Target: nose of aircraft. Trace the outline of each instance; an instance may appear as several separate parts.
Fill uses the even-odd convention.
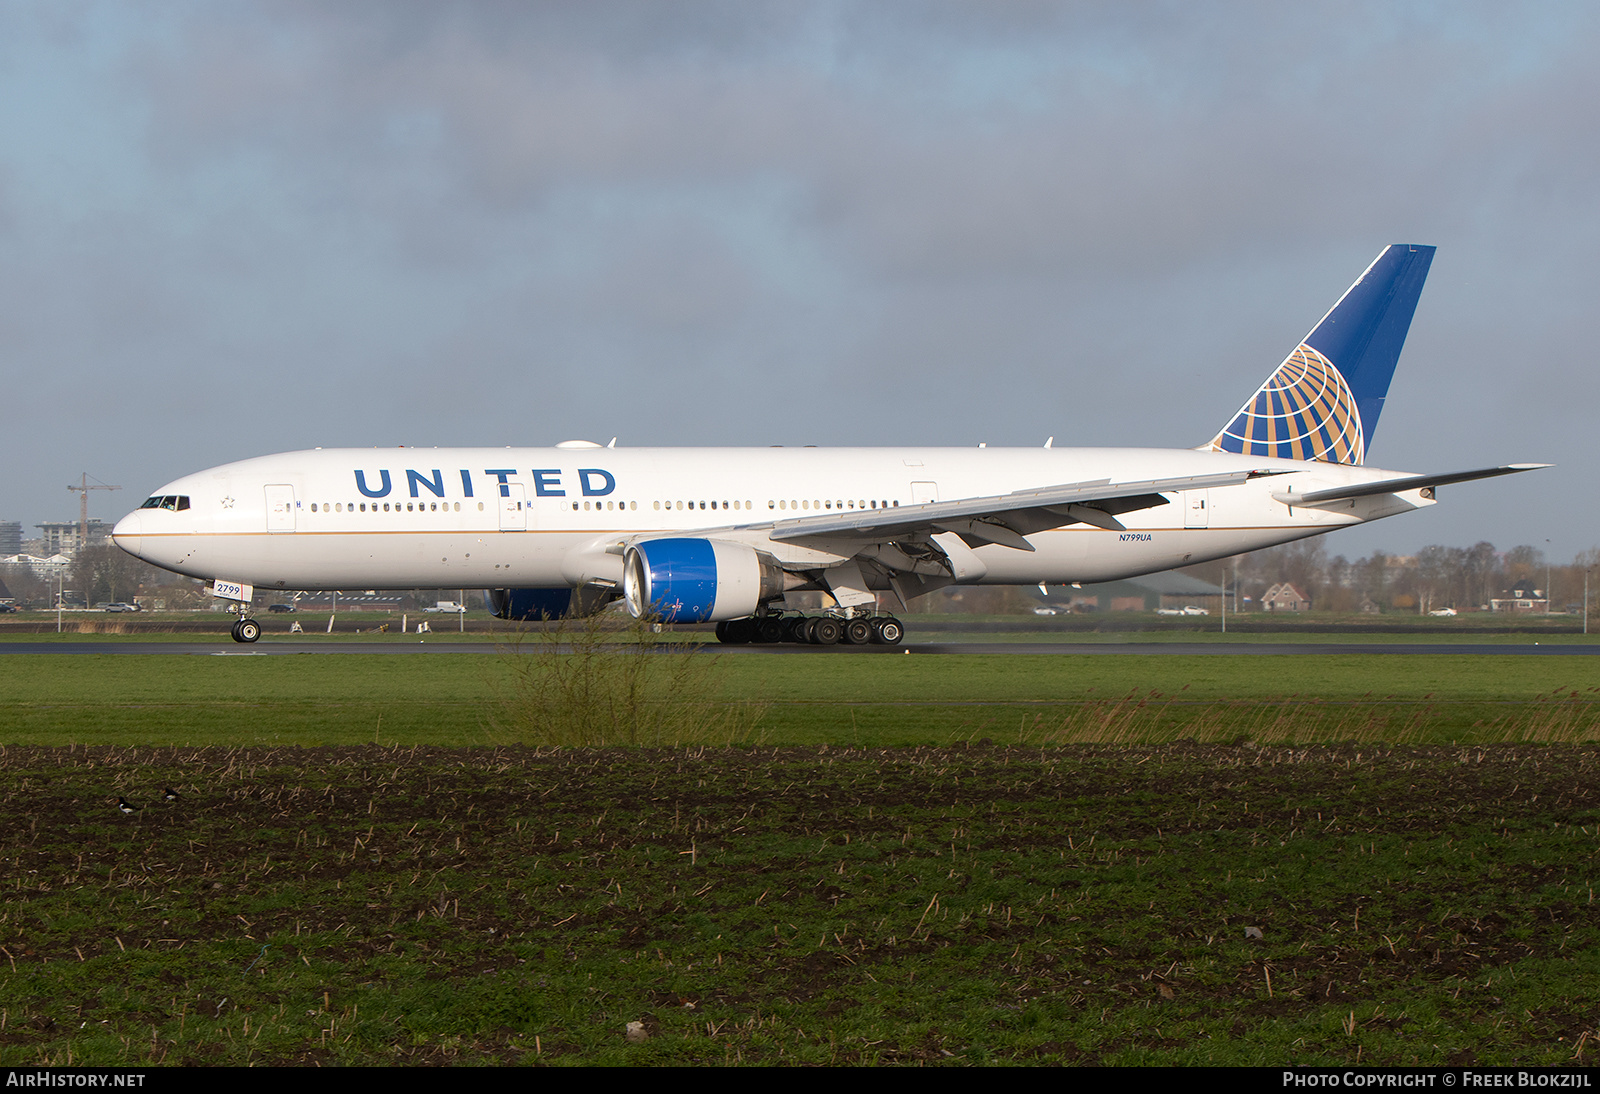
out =
[[[112,537],[115,543],[125,551],[136,556],[140,556],[142,525],[142,516],[140,511],[136,510],[121,518],[113,528]]]

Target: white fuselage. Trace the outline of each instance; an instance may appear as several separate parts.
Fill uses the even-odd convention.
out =
[[[826,566],[850,558],[860,538],[837,544],[769,540],[772,523],[843,512],[990,496],[1060,484],[1110,479],[1114,483],[1261,469],[1285,472],[1228,487],[1166,493],[1169,503],[1124,514],[1121,532],[1079,523],[1027,536],[1033,552],[992,543],[977,547],[985,584],[1069,583],[1118,579],[1235,554],[1433,504],[1429,492],[1416,490],[1347,500],[1319,508],[1292,507],[1272,497],[1395,477],[1373,468],[1186,450],[1134,449],[877,448],[617,449],[588,446],[527,449],[321,449],[254,458],[189,475],[161,487],[154,497],[183,497],[185,507],[143,507],[115,527],[115,542],[143,560],[183,574],[281,589],[550,587],[622,582],[624,541],[690,534],[753,545],[789,567]]]

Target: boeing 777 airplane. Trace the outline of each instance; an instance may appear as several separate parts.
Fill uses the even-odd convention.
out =
[[[485,588],[498,616],[523,620],[592,612],[621,597],[632,614],[674,623],[714,622],[724,642],[900,643],[903,625],[877,606],[881,592],[900,603],[948,585],[1094,582],[1130,577],[1250,551],[1430,506],[1438,486],[1546,466],[1520,464],[1441,474],[1396,473],[1365,466],[1366,454],[1432,258],[1432,246],[1388,246],[1216,435],[1196,449],[902,448],[621,449],[578,440],[542,448],[317,450],[248,459],[186,476],[161,487],[113,529],[118,546],[159,567],[212,581],[214,594],[237,602],[236,641],[254,642],[261,632],[248,610],[255,589]],[[817,616],[786,611],[786,597],[804,591],[824,591],[833,605]]]

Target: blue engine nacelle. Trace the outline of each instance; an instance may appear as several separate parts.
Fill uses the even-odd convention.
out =
[[[627,547],[624,559],[624,593],[629,611],[634,617],[655,616],[664,622],[689,623],[730,620],[753,615],[764,602],[784,594],[786,577],[780,564],[771,556],[744,544],[701,539],[653,539]]]
[[[609,587],[586,586],[579,588],[559,587],[555,588],[485,589],[486,602],[496,617],[516,621],[557,620],[591,615],[603,609],[617,594]]]

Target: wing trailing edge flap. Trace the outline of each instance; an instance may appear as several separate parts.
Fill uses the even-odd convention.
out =
[[[1170,503],[1163,493],[1232,486],[1253,478],[1283,472],[1258,470],[1120,483],[1101,480],[1060,485],[1002,495],[777,521],[768,536],[774,541],[797,542],[821,537],[863,539],[882,543],[917,534],[934,535],[953,533],[971,548],[991,543],[1032,552],[1026,535],[1079,523],[1116,531],[1124,529],[1118,515]]]
[[[858,562],[853,559],[824,571],[824,578],[830,593],[839,607],[848,608],[870,605],[876,603],[876,597],[871,590]]]
[[[1433,487],[1494,477],[1552,466],[1547,464],[1524,463],[1466,471],[1427,475],[1413,475],[1360,483],[1297,494],[1274,492],[1271,496],[1281,503],[1292,506],[1314,506],[1325,503]]]

